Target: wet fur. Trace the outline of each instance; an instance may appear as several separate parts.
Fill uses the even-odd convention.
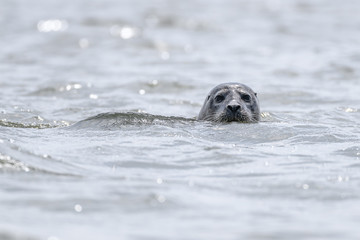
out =
[[[243,84],[237,83],[225,83],[217,86],[212,90],[210,92],[206,99],[200,112],[197,119],[202,120],[216,122],[230,122],[234,121],[239,122],[247,122],[245,123],[258,122],[260,119],[260,111],[258,102],[257,95],[252,89]],[[241,106],[240,109],[234,113],[226,107],[231,103]],[[218,103],[214,100],[217,94],[226,96],[222,102]],[[243,95],[250,95],[250,102],[245,101],[240,97]]]

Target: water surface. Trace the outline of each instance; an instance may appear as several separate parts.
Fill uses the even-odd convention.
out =
[[[351,239],[359,239],[358,223],[360,219],[359,195],[360,177],[360,97],[359,93],[360,31],[359,4],[355,1],[283,1],[267,0],[245,1],[168,1],[164,0],[148,1],[54,1],[2,0],[0,12],[0,130],[0,238],[5,240],[24,239],[62,240],[75,239]],[[216,84],[235,81],[249,85],[258,93],[263,119],[258,124],[216,124],[194,120],[207,94]]]

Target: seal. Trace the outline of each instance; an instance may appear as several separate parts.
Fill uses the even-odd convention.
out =
[[[249,87],[240,83],[232,82],[230,83],[224,83],[219,85],[212,89],[206,98],[197,118],[199,120],[211,121],[216,122],[242,122],[249,123],[258,122],[260,119],[260,109],[256,93]]]

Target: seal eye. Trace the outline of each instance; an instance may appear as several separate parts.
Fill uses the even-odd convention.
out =
[[[241,99],[246,102],[250,102],[251,98],[250,95],[246,94],[245,94],[241,96]]]
[[[224,101],[225,97],[222,95],[218,95],[215,97],[215,101],[218,103],[222,103],[220,102]]]

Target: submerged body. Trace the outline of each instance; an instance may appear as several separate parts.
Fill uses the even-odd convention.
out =
[[[252,89],[245,85],[240,83],[224,83],[219,85],[212,89],[206,98],[201,110],[197,118],[199,120],[204,120],[218,122],[230,122],[234,121],[241,122],[258,122],[260,119],[260,110],[257,95]]]

